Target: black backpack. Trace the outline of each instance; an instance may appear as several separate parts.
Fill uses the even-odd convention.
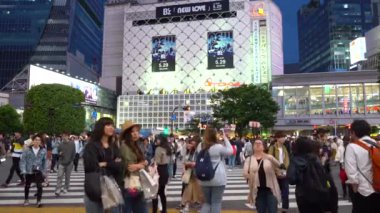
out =
[[[302,182],[299,187],[298,193],[302,194],[303,199],[309,203],[322,205],[326,205],[330,198],[330,192],[331,184],[325,171],[322,165],[319,161],[315,159],[308,159],[307,167],[305,169],[303,173]]]
[[[215,168],[213,168],[213,167],[210,155],[208,149],[205,149],[201,150],[197,157],[196,161],[195,170],[196,175],[199,180],[204,181],[209,181],[213,179],[215,175],[215,172],[218,167],[219,163],[217,164]]]

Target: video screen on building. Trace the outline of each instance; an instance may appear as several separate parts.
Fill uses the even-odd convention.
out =
[[[220,69],[233,68],[233,32],[231,31],[219,31],[217,32],[208,32],[208,69]]]
[[[176,45],[176,37],[173,35],[170,35],[166,36],[161,36],[153,37],[152,40],[152,71],[154,72],[158,72],[175,71],[175,67]]]

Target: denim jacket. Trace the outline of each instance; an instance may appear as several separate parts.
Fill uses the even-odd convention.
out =
[[[32,146],[25,151],[23,152],[20,163],[20,169],[22,174],[32,174],[36,173],[32,170],[36,169],[43,173],[44,174],[46,174],[47,168],[47,164],[46,159],[47,153],[45,148],[40,147],[39,152],[38,150],[37,156],[34,154]]]

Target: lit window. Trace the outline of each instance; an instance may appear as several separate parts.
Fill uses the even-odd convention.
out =
[[[346,10],[348,8],[348,4],[344,4],[343,6]]]

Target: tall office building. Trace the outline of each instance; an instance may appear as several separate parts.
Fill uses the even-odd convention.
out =
[[[86,79],[97,82],[101,74],[101,61],[103,33],[104,0],[36,0],[32,1],[28,0],[0,0],[0,89],[8,82],[28,64],[38,64],[44,67],[62,72],[70,73],[71,76]]]
[[[373,21],[375,26],[376,26],[380,25],[380,0],[372,0],[372,8],[374,20]]]
[[[319,0],[311,0],[308,4],[303,6],[298,12],[298,25],[299,43],[300,65],[300,72],[307,72],[344,71],[349,70],[350,60],[349,43],[356,38],[363,36],[369,30],[373,27],[373,21],[372,4],[371,0],[326,0],[322,2]]]

